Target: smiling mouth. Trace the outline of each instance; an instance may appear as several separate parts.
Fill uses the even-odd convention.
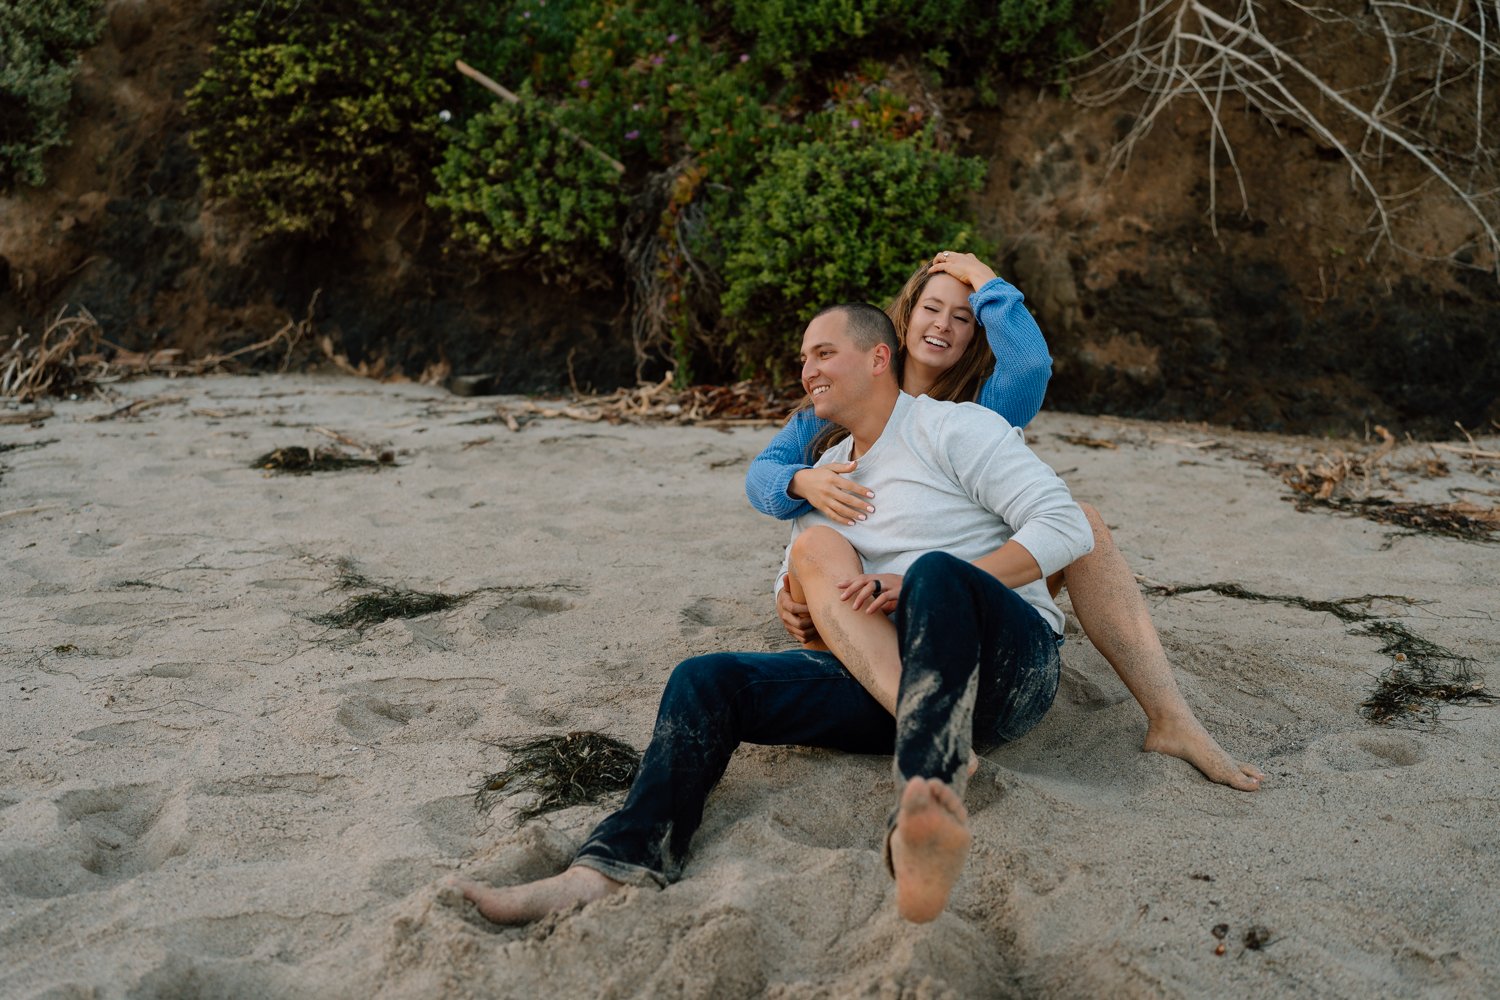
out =
[[[810,389],[810,395],[814,397],[818,396],[828,391],[831,387],[827,385],[820,385]]]
[[[939,349],[946,349],[952,346],[950,342],[930,336],[923,336],[923,342]]]

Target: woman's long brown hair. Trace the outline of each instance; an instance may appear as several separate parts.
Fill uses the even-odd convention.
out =
[[[974,401],[992,371],[996,360],[989,346],[987,335],[976,314],[974,318],[974,334],[960,359],[940,376],[925,394],[932,399],[957,402]],[[923,262],[912,274],[896,297],[885,309],[897,333],[897,351],[893,362],[898,383],[902,382],[907,354],[907,337],[912,313],[920,300],[931,276],[928,262]],[[814,440],[811,446],[811,457],[814,461],[849,433],[838,425],[830,424]]]

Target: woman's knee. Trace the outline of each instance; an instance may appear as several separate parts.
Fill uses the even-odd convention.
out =
[[[834,529],[819,525],[804,530],[792,541],[790,556],[792,568],[803,578],[818,567],[832,562],[845,562],[851,559],[858,563],[858,556],[850,542]]]

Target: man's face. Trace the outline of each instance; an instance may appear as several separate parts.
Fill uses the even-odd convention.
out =
[[[816,416],[838,423],[839,415],[868,397],[872,371],[870,352],[860,350],[848,334],[846,317],[839,311],[816,317],[808,326],[804,334],[800,359],[802,363],[801,384],[811,398]]]

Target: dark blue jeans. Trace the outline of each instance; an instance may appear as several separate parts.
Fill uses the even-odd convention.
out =
[[[653,734],[623,807],[597,825],[573,862],[625,883],[663,886],[680,877],[690,842],[700,823],[705,802],[739,743],[818,746],[856,753],[894,754],[897,778],[938,777],[962,789],[971,745],[984,749],[1019,737],[1039,722],[1055,697],[1059,671],[1058,637],[1029,604],[986,572],[941,552],[920,558],[906,574],[896,618],[902,661],[902,676],[895,720],[830,653],[797,650],[774,653],[718,653],[687,659],[674,670],[663,694]]]

